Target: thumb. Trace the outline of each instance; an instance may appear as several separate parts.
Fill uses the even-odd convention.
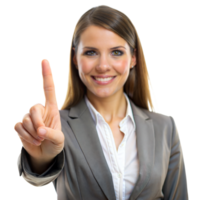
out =
[[[62,131],[53,129],[51,128],[45,127],[41,127],[39,128],[38,129],[38,135],[45,139],[49,140],[55,144],[55,145],[59,145],[59,144],[63,143],[64,139],[64,133],[63,135]]]

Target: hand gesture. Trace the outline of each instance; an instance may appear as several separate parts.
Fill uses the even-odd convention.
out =
[[[64,144],[64,135],[61,129],[61,123],[60,116],[56,100],[54,84],[50,66],[48,60],[43,60],[42,63],[43,87],[46,100],[45,105],[37,104],[30,108],[29,113],[24,116],[22,123],[17,123],[14,128],[17,132],[23,144],[23,146],[31,157],[35,160],[43,162],[51,160],[63,150]],[[39,134],[42,129],[46,131],[45,135]]]

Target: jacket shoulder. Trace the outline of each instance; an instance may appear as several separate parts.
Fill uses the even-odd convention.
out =
[[[173,121],[174,121],[172,117],[170,116],[155,112],[150,111],[145,109],[142,109],[143,112],[151,119],[152,119],[154,125],[156,125],[162,127],[167,127],[171,129],[172,131],[173,127]]]

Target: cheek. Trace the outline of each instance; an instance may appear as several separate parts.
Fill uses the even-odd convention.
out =
[[[118,71],[119,74],[126,74],[129,69],[129,60],[128,59],[125,59],[118,61],[115,63],[116,71]]]
[[[88,60],[88,59],[81,58],[78,63],[79,69],[84,74],[89,74],[91,71],[93,67],[93,62]]]
[[[95,64],[93,60],[91,60],[84,58],[80,58],[80,60],[78,62],[79,70],[83,76],[83,74],[85,75],[90,74],[93,69],[93,68]],[[120,74],[122,75],[127,73],[129,70],[129,59],[121,59],[123,60],[118,60],[110,65],[113,65],[114,66],[116,71]]]

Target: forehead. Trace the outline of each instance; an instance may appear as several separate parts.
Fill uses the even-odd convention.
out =
[[[82,33],[80,37],[80,41],[79,45],[83,48],[85,46],[106,47],[110,47],[121,45],[125,47],[129,46],[128,45],[126,41],[118,35],[115,33],[102,27],[98,26],[91,25]]]

